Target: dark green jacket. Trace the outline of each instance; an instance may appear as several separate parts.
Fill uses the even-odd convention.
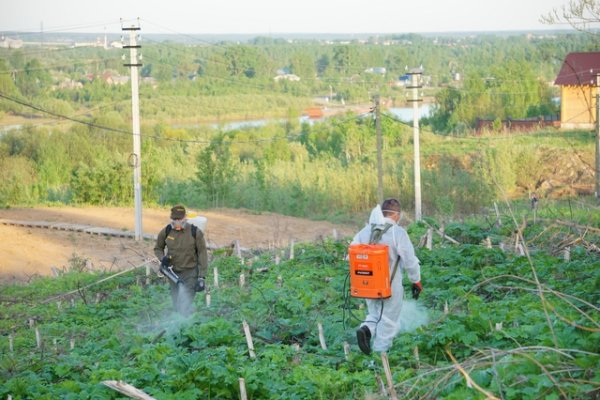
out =
[[[171,264],[175,272],[193,269],[198,265],[199,269],[199,276],[206,277],[208,265],[207,246],[202,231],[197,228],[195,242],[191,230],[191,224],[186,223],[183,230],[179,230],[171,229],[168,236],[166,234],[166,227],[159,232],[154,249],[155,256],[160,260],[166,254],[171,256]]]

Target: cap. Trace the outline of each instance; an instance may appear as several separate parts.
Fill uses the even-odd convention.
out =
[[[171,209],[171,213],[170,218],[175,220],[176,219],[181,219],[185,218],[186,214],[185,206],[181,205],[176,205],[172,208]]]

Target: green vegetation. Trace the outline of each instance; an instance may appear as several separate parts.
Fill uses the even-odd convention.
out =
[[[439,132],[464,132],[473,127],[476,118],[515,118],[557,113],[550,97],[558,95],[546,84],[554,79],[564,57],[569,51],[587,51],[596,47],[593,36],[575,33],[527,37],[523,35],[501,36],[492,35],[427,37],[416,35],[397,35],[374,37],[364,41],[336,41],[329,43],[316,40],[283,40],[259,38],[246,43],[180,44],[173,41],[144,41],[140,91],[142,119],[155,123],[163,120],[170,124],[266,117],[286,117],[291,109],[297,114],[312,103],[315,96],[330,97],[336,102],[370,103],[372,94],[377,93],[397,106],[405,103],[409,91],[398,81],[408,68],[424,66],[424,94],[438,98],[431,124]],[[118,106],[124,118],[128,113],[129,85],[125,83],[129,70],[121,64],[121,49],[59,48],[52,49],[0,49],[0,93],[25,99],[49,110],[69,115],[89,108]],[[0,111],[29,115],[30,111],[3,98],[0,102]],[[295,74],[300,80],[273,79],[280,73]]]
[[[195,208],[240,207],[260,211],[272,211],[296,216],[347,222],[376,203],[375,133],[372,119],[348,115],[316,124],[299,126],[294,122],[223,132],[202,128],[175,129],[156,124],[151,135],[143,140],[142,186],[144,202],[148,204],[171,204],[181,202]],[[570,185],[590,184],[594,146],[592,133],[544,131],[529,135],[460,138],[439,136],[424,131],[421,142],[423,202],[425,214],[447,216],[479,213],[493,201],[522,196],[534,192],[543,197],[571,196],[577,194]],[[132,180],[129,158],[131,150],[130,136],[126,133],[106,132],[96,128],[78,126],[63,130],[33,127],[7,133],[0,138],[0,164],[4,183],[0,187],[0,204],[8,206],[44,203],[114,205],[131,204]],[[413,157],[411,129],[387,116],[381,120],[384,139],[385,195],[398,197],[408,211],[413,203]],[[119,116],[105,113],[104,120]]]
[[[588,192],[592,168],[593,140],[588,132],[558,132],[547,130],[531,135],[504,136],[499,130],[482,137],[469,136],[478,117],[494,118],[499,129],[501,119],[556,114],[555,93],[547,83],[553,79],[568,51],[593,49],[593,37],[581,33],[531,36],[440,36],[398,35],[351,42],[306,40],[290,41],[260,37],[246,43],[191,44],[145,41],[140,95],[142,128],[142,183],[144,203],[155,204],[183,202],[193,207],[237,207],[346,222],[373,205],[376,197],[375,128],[371,116],[343,115],[313,124],[298,122],[303,110],[318,101],[332,109],[341,108],[343,102],[370,105],[372,93],[379,93],[388,106],[404,105],[408,92],[399,79],[410,66],[424,66],[424,94],[436,99],[431,116],[423,120],[421,137],[423,204],[424,214],[448,216],[477,213],[496,200],[537,194],[547,197],[572,196]],[[128,70],[121,65],[119,49],[82,48],[0,50],[0,117],[26,117],[32,123],[0,135],[0,206],[47,204],[130,204],[132,191],[129,86],[124,83]],[[381,123],[384,139],[385,196],[398,197],[408,210],[413,202],[412,129],[385,113]],[[272,121],[264,126],[229,130],[227,121],[265,119]],[[52,126],[33,118],[50,116],[39,109],[81,121]],[[296,74],[301,80],[273,79],[280,73]]]
[[[37,278],[26,286],[0,286],[0,355],[0,396],[12,395],[14,399],[37,398],[113,399],[122,397],[99,383],[105,380],[123,380],[160,399],[237,398],[239,394],[238,378],[244,377],[249,398],[296,399],[312,398],[345,399],[379,398],[376,376],[384,377],[379,356],[366,357],[359,352],[354,339],[355,320],[342,321],[346,270],[345,254],[347,243],[327,241],[296,247],[295,258],[275,265],[272,253],[250,255],[244,263],[233,257],[218,257],[211,265],[219,269],[220,288],[211,288],[211,306],[206,307],[203,294],[196,299],[198,311],[189,321],[172,317],[167,286],[154,280],[146,287],[142,270],[130,272],[62,298],[53,297],[102,279],[106,275],[71,271],[57,278]],[[598,234],[585,229],[548,222],[527,225],[522,231],[532,259],[500,250],[500,242],[512,247],[514,226],[508,217],[502,217],[500,226],[479,221],[446,224],[445,232],[463,244],[453,245],[435,238],[433,250],[418,249],[425,289],[418,303],[428,308],[430,322],[413,332],[401,332],[388,353],[395,387],[401,398],[483,399],[476,386],[500,398],[588,399],[599,386],[600,330],[598,321],[600,296],[600,263],[590,244],[598,241]],[[241,321],[247,321],[252,331],[257,358],[249,358]],[[418,223],[407,228],[415,243],[428,227]],[[571,247],[569,262],[559,257],[563,244],[584,237]],[[327,351],[320,347],[317,326],[323,324]],[[363,317],[356,298],[348,306],[355,315]],[[459,364],[474,382],[469,388],[455,363]],[[245,273],[247,286],[238,288],[238,274]],[[349,358],[344,357],[343,342],[353,345]],[[494,249],[478,244],[489,236]],[[36,348],[35,327],[40,335],[40,348]],[[553,212],[570,214],[569,208],[559,208]],[[583,216],[584,208],[577,206],[571,209]],[[543,235],[556,241],[539,240]],[[450,312],[442,312],[446,303]]]

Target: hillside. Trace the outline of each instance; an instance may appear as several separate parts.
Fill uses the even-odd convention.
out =
[[[138,243],[131,239],[94,236],[82,233],[0,225],[0,235],[2,239],[3,258],[0,262],[0,282],[16,278],[21,280],[33,275],[50,275],[52,266],[61,269],[69,265],[71,260],[86,264],[94,270],[115,270],[140,264],[148,257],[152,258],[153,242],[148,240]],[[340,235],[351,235],[354,229],[349,227],[320,221],[313,221],[270,213],[252,213],[240,210],[220,209],[200,213],[208,218],[207,237],[209,244],[219,247],[229,245],[235,240],[239,240],[242,247],[253,248],[267,248],[271,246],[287,246],[292,238],[296,241],[308,241],[331,236],[335,228]],[[135,222],[133,208],[110,207],[38,207],[0,209],[0,219],[73,223],[133,231]],[[157,234],[168,222],[169,211],[165,209],[154,209],[148,208],[143,210],[143,232]]]

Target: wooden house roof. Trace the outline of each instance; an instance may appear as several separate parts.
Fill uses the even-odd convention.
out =
[[[559,72],[555,80],[555,84],[564,86],[568,85],[579,86],[589,85],[594,87],[596,84],[596,74],[600,74],[600,52],[574,52],[567,55]]]

